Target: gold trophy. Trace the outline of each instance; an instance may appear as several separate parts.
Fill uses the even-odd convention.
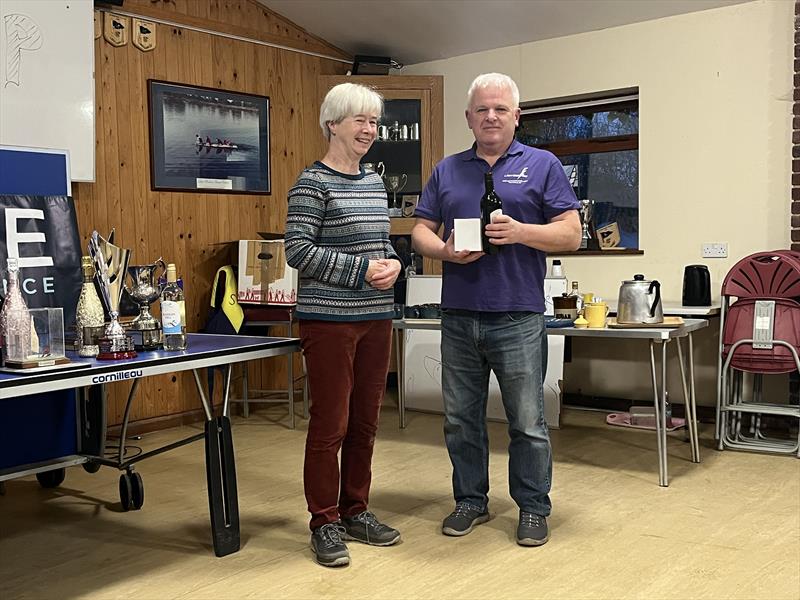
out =
[[[119,306],[131,251],[117,246],[112,243],[114,232],[113,229],[108,241],[102,238],[97,231],[93,231],[88,248],[94,262],[97,279],[103,302],[110,316],[110,322],[106,324],[104,336],[98,340],[100,351],[97,356],[97,360],[115,360],[132,358],[136,356],[133,339],[126,334],[118,319],[119,315]]]

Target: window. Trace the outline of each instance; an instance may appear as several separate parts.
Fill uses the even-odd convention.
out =
[[[618,248],[639,249],[638,157],[638,93],[620,96],[523,108],[519,128],[515,137],[522,143],[550,151],[560,159],[572,181],[578,200],[593,200],[592,228],[597,229],[616,223],[620,238]]]

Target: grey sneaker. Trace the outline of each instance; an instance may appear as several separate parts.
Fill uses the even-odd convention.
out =
[[[474,526],[485,522],[489,520],[489,515],[488,510],[483,510],[466,502],[458,502],[453,512],[444,519],[442,527],[443,534],[451,536],[462,536],[471,532]]]
[[[341,522],[344,528],[344,539],[359,541],[370,545],[379,546],[388,546],[397,543],[401,537],[399,531],[379,522],[373,513],[364,510],[362,513],[349,517],[343,517]]]
[[[535,514],[530,512],[520,511],[519,522],[517,529],[516,536],[517,544],[525,546],[540,546],[546,543],[549,539],[549,532],[546,517]]]
[[[316,561],[321,565],[331,567],[348,565],[350,561],[350,556],[347,548],[341,537],[344,532],[344,528],[337,523],[328,523],[313,530],[310,542]]]

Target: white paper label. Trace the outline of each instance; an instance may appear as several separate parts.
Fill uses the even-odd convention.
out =
[[[493,224],[495,220],[498,216],[502,216],[502,209],[497,209],[490,214],[490,220]]]
[[[228,179],[196,178],[196,186],[199,190],[201,188],[208,189],[233,189],[233,181]]]
[[[182,333],[181,326],[181,313],[179,303],[174,301],[161,301],[161,312],[163,332],[165,334],[178,334]]]
[[[769,316],[757,316],[755,319],[755,329],[760,330],[768,330],[770,325],[770,320]]]

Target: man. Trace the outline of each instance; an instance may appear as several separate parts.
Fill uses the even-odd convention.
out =
[[[419,253],[443,261],[442,316],[442,380],[445,415],[444,434],[453,469],[452,478],[456,508],[443,522],[442,533],[453,536],[467,535],[475,525],[488,521],[488,442],[486,412],[490,369],[498,379],[509,426],[509,492],[520,508],[516,539],[520,545],[539,546],[549,541],[547,518],[551,510],[550,494],[552,459],[549,437],[543,414],[543,352],[546,348],[543,288],[546,252],[578,249],[581,232],[577,200],[557,158],[550,153],[520,144],[513,138],[520,116],[518,87],[507,75],[492,73],[478,76],[468,90],[467,123],[476,141],[470,150],[447,157],[437,165],[421,197],[411,238]],[[496,192],[502,200],[502,213],[486,226],[486,236],[501,250],[493,255],[454,249],[454,218],[478,218],[485,173],[492,173]],[[444,241],[436,232],[444,224]]]

